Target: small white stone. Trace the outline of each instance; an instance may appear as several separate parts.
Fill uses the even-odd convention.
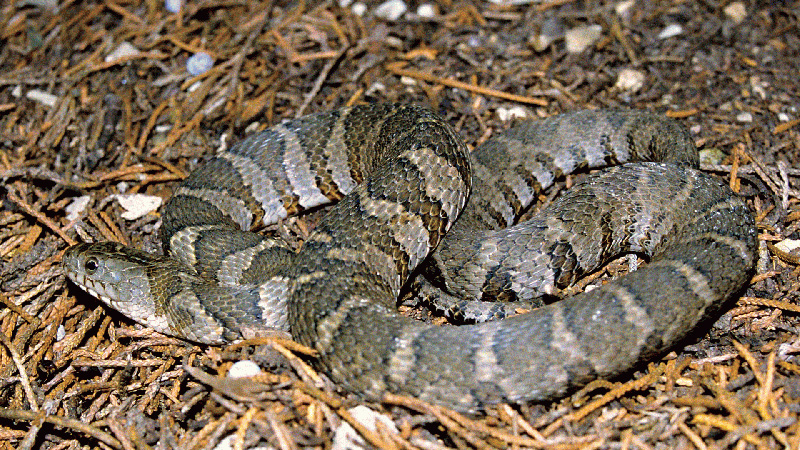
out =
[[[54,106],[57,102],[59,97],[55,95],[42,91],[38,89],[31,89],[26,94],[26,98],[43,104],[50,107]]]
[[[126,41],[123,41],[111,52],[104,58],[105,62],[111,62],[125,57],[134,56],[140,54],[140,51],[134,46]]]
[[[248,360],[241,360],[243,361],[238,361],[231,365],[227,375],[228,378],[240,378],[251,377],[259,375],[262,373],[261,369],[255,362]]]
[[[624,16],[630,13],[631,9],[635,4],[635,0],[625,0],[616,4],[614,8],[617,15]]]
[[[214,448],[214,450],[234,450],[234,441],[236,438],[236,434],[230,434],[224,438],[220,440],[220,441]]]
[[[767,97],[767,92],[770,87],[770,82],[762,80],[759,76],[755,76],[751,76],[749,81],[753,93],[759,96],[764,101]]]
[[[641,71],[627,68],[620,71],[616,80],[615,87],[621,90],[633,93],[639,91],[644,86],[645,78],[645,73]]]
[[[596,419],[598,423],[602,423],[609,422],[627,413],[627,411],[622,408],[613,408],[605,407],[601,409],[600,416]]]
[[[400,81],[403,85],[410,86],[416,86],[418,83],[416,79],[406,76],[402,76],[400,77]]]
[[[376,81],[371,84],[367,89],[365,93],[366,95],[370,95],[376,92],[385,92],[386,90],[386,86],[382,83],[378,81]]]
[[[434,18],[436,15],[436,10],[435,6],[429,3],[426,3],[419,5],[416,12],[419,17],[426,18]]]
[[[665,39],[677,36],[683,33],[683,27],[679,24],[670,24],[661,31],[658,36],[659,39]]]
[[[791,119],[790,118],[786,113],[783,112],[779,112],[777,116],[779,121],[782,122],[787,122]]]
[[[510,108],[502,107],[502,106],[497,108],[496,112],[498,117],[502,121],[507,121],[520,118],[525,118],[529,117],[527,110],[523,107],[519,106],[515,106]]]
[[[121,194],[115,196],[117,200],[125,211],[120,215],[127,220],[136,220],[152,212],[155,212],[161,205],[163,201],[161,197],[142,194]]]
[[[364,3],[360,2],[355,2],[357,3],[354,3],[351,9],[353,13],[359,16],[362,16],[366,13],[367,7]]]
[[[200,88],[202,86],[202,82],[201,81],[197,81],[188,87],[187,90],[189,92],[193,92]]]
[[[401,0],[388,0],[377,6],[374,12],[374,16],[390,21],[396,21],[406,12],[408,8],[405,2]]]
[[[791,252],[800,248],[800,240],[790,239],[785,239],[780,241],[775,244],[774,243],[775,247],[782,251],[787,253]]]
[[[747,112],[742,112],[737,115],[736,118],[738,122],[746,123],[750,123],[753,121],[753,117],[751,113]]]
[[[75,197],[69,205],[67,205],[65,209],[67,213],[66,217],[69,222],[73,221],[79,218],[88,206],[92,197],[85,195],[83,196]]]
[[[375,422],[380,421],[385,428],[397,434],[399,430],[388,416],[380,414],[365,406],[360,405],[348,410],[355,420],[371,431],[376,431],[377,429]],[[357,432],[347,422],[343,422],[335,431],[333,441],[332,450],[362,450],[367,447],[366,444]]]
[[[744,3],[739,1],[736,1],[729,4],[725,7],[723,9],[724,14],[733,21],[737,25],[741,23],[747,16],[747,12]]]
[[[248,125],[247,125],[244,131],[245,135],[248,135],[253,133],[258,132],[262,125],[259,121],[255,121]],[[226,135],[224,141],[227,141],[228,137],[226,133]]]
[[[530,36],[529,42],[533,47],[536,52],[541,52],[548,48],[556,38],[545,34],[538,34]]]
[[[566,49],[568,53],[580,53],[599,39],[603,30],[600,25],[593,25],[577,27],[569,30],[565,32]]]
[[[202,52],[198,52],[190,57],[186,62],[186,69],[190,74],[195,76],[204,73],[213,67],[214,62],[212,57],[208,53]]]
[[[386,36],[383,41],[386,46],[397,49],[403,49],[405,44],[403,40],[397,37],[393,36]]]
[[[182,7],[184,1],[180,0],[165,0],[165,9],[170,12],[173,13],[178,13]]]
[[[15,98],[20,98],[22,95],[22,88],[19,84],[12,89],[11,95]]]
[[[777,355],[780,360],[787,361],[791,361],[795,359],[794,355],[800,351],[800,342],[795,341],[790,343],[783,343],[779,345],[777,351]]]
[[[718,148],[712,147],[713,148],[708,148],[698,151],[701,164],[716,165],[721,164],[723,160],[727,157],[727,154]]]
[[[60,341],[62,340],[66,337],[66,333],[65,328],[63,325],[59,325],[56,331],[56,335],[55,337],[56,341]]]

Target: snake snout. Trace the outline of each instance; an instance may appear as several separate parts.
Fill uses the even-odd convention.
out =
[[[131,292],[130,281],[138,267],[129,258],[124,247],[119,244],[106,242],[94,244],[80,244],[70,247],[65,253],[63,259],[63,266],[66,276],[81,288],[97,298],[110,305],[115,306],[129,301]]]
[[[94,254],[90,244],[79,244],[68,249],[63,258],[63,266],[65,275],[77,285],[90,294],[108,304],[112,303],[118,299],[117,291],[113,282],[116,276],[110,271],[104,261]]]

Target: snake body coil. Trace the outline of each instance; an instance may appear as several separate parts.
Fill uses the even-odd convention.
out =
[[[522,125],[494,137],[469,155],[464,144],[448,124],[428,110],[414,106],[370,105],[317,114],[274,126],[218,154],[191,174],[163,209],[162,237],[166,258],[107,243],[74,246],[64,257],[66,273],[78,284],[137,321],[169,334],[207,343],[230,341],[264,325],[289,330],[297,341],[319,350],[318,364],[337,384],[375,400],[387,392],[398,392],[470,412],[490,403],[551,399],[595,378],[614,376],[676,344],[747,282],[756,255],[756,231],[749,207],[722,183],[696,170],[697,152],[688,133],[674,121],[652,114],[627,111],[585,111]],[[530,300],[558,290],[622,252],[640,252],[652,258],[647,266],[591,291],[507,319],[457,327],[428,325],[398,315],[395,306],[398,293],[418,266],[450,296],[469,299]],[[246,230],[337,200],[297,255],[280,243]],[[614,164],[622,165],[591,174],[530,220],[509,227],[558,175]]]

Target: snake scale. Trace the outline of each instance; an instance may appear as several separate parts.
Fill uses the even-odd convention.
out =
[[[164,207],[161,233],[165,256],[155,256],[113,243],[80,244],[69,249],[64,258],[65,273],[81,287],[132,318],[161,332],[205,343],[227,342],[264,326],[290,330],[294,339],[319,351],[314,363],[341,387],[377,401],[387,392],[402,393],[464,411],[475,411],[490,403],[552,400],[593,379],[615,376],[675,345],[747,283],[756,259],[756,229],[750,208],[722,182],[697,171],[698,153],[688,132],[674,120],[646,112],[615,110],[583,111],[525,123],[496,135],[470,153],[450,125],[429,110],[418,106],[381,104],[357,106],[308,116],[274,126],[220,152],[193,172]],[[649,264],[602,286],[508,319],[461,326],[437,326],[401,316],[396,309],[397,296],[411,275],[421,272],[450,295],[473,300],[526,300],[553,293],[625,251],[648,255]],[[249,230],[336,201],[299,251]],[[556,178],[577,170],[613,166],[588,175],[527,222],[512,225]]]

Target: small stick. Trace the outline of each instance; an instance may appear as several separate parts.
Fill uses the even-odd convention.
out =
[[[386,65],[387,70],[400,76],[405,76],[430,82],[437,83],[447,86],[465,90],[476,93],[522,103],[544,106],[548,106],[548,101],[541,99],[513,94],[481,86],[441,77],[428,73],[412,69],[403,68],[405,62],[394,62]]]

